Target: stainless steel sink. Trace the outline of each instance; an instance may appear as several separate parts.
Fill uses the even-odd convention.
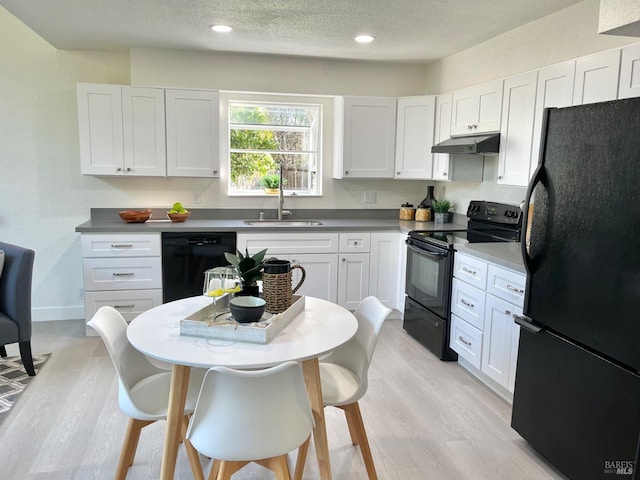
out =
[[[246,225],[267,227],[282,226],[298,227],[307,226],[317,226],[322,225],[322,222],[315,220],[245,220],[244,222]]]

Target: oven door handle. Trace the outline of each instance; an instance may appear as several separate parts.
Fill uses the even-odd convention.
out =
[[[407,244],[407,247],[412,250],[419,254],[422,254],[428,256],[439,258],[444,258],[449,254],[447,253],[440,253],[427,251],[414,246],[410,244]]]

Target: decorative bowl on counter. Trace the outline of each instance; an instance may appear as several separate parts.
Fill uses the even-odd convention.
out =
[[[184,222],[190,217],[191,213],[190,210],[189,212],[183,213],[167,213],[168,218],[174,223],[179,223]]]
[[[147,209],[148,210],[129,210],[119,211],[119,215],[121,219],[127,223],[144,223],[150,218],[152,211]]]

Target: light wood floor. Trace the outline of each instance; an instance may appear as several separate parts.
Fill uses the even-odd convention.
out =
[[[566,479],[529,447],[510,426],[510,406],[455,363],[440,362],[404,332],[400,320],[390,319],[384,325],[370,372],[369,390],[360,403],[380,480],[527,480]],[[119,410],[117,402],[117,381],[109,358],[99,337],[85,338],[83,322],[78,321],[35,323],[33,342],[34,353],[53,352],[51,358],[32,382],[0,428],[0,478],[7,480],[84,480],[113,478],[127,419]],[[333,476],[335,480],[358,480],[367,478],[358,449],[350,444],[347,427],[340,410],[326,409]],[[165,422],[158,422],[143,430],[136,458],[127,479],[158,479]],[[253,463],[236,475],[233,480],[264,480],[273,478],[271,473]],[[181,447],[175,479],[192,479],[186,455]],[[304,478],[309,480],[318,478],[315,455],[311,446]],[[16,346],[7,346],[9,355],[18,355]],[[208,473],[208,462],[203,459],[203,465]]]

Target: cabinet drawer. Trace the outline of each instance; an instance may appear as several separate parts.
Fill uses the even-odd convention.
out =
[[[459,253],[456,253],[454,257],[454,276],[482,290],[486,288],[488,264],[474,257]]]
[[[480,369],[482,354],[482,349],[483,333],[479,330],[466,322],[456,315],[452,315],[450,342],[450,347],[477,369]]]
[[[524,303],[524,299],[526,280],[526,276],[520,273],[509,270],[493,265],[489,265],[488,271],[487,292],[516,306],[522,308]]]
[[[162,285],[161,270],[161,262],[159,257],[142,257],[138,258],[115,259],[111,258],[83,258],[83,269],[85,291],[105,290],[160,289]]]
[[[160,234],[109,234],[105,235],[99,234],[83,234],[81,237],[81,242],[83,257],[124,257],[161,256]]]
[[[454,278],[452,288],[451,307],[451,311],[481,331],[484,329],[485,292],[466,283]]]
[[[251,254],[267,248],[267,257],[271,256],[295,254],[304,254],[308,253],[313,254],[334,253],[338,253],[338,233],[305,233],[293,234],[271,233],[266,233],[262,234],[239,234],[237,237],[237,248],[243,253],[247,248]]]
[[[85,316],[87,320],[91,319],[99,308],[103,306],[110,306],[117,310],[128,322],[141,313],[154,307],[162,304],[162,293],[161,289],[154,289],[150,290],[128,290],[85,292]]]
[[[371,236],[369,232],[348,232],[339,234],[339,251],[342,253],[366,253],[370,251],[370,244]]]

